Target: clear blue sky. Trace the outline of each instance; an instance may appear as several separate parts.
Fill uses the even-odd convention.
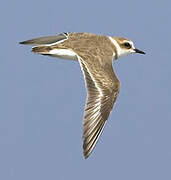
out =
[[[82,1],[34,0],[24,1],[20,0],[8,1],[1,1],[0,12],[1,51],[0,56],[0,172],[0,180],[58,180],[79,179],[83,180],[92,179],[102,180],[106,179],[127,180],[171,180],[171,37],[171,7],[171,2],[166,0],[160,1],[151,1],[147,0],[141,1],[104,1],[93,0]],[[83,77],[78,63],[37,55],[30,52],[31,47],[19,45],[17,42],[35,37],[47,35],[53,35],[64,31],[75,32],[93,32],[93,33],[128,37],[135,42],[136,47],[145,51],[147,55],[132,55],[121,59],[114,63],[115,70],[121,82],[121,90],[114,109],[111,114],[107,124],[94,151],[86,161],[82,156],[82,119],[86,94]]]

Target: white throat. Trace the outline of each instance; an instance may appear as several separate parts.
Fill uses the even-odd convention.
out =
[[[130,55],[130,52],[125,50],[120,47],[117,41],[113,38],[109,36],[109,38],[116,48],[117,54],[118,54],[118,58],[124,56],[128,55],[129,53]]]

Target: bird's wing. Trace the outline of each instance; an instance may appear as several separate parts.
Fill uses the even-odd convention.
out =
[[[36,38],[29,40],[25,40],[27,41],[20,42],[20,44],[31,45],[52,45],[57,44],[64,41],[68,39],[68,35],[70,34],[67,33],[63,33],[59,34],[55,36],[48,36]]]
[[[115,74],[113,70],[112,63],[112,59],[111,59],[105,63],[101,64],[97,57],[96,60],[95,64],[85,58],[77,57],[84,75],[85,80],[87,89],[87,97],[84,114],[83,125],[83,149],[85,158],[87,158],[90,154],[95,146],[100,135],[102,131],[115,102],[119,92],[120,88],[120,83]]]

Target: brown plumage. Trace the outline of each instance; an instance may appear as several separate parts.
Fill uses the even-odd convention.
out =
[[[125,55],[136,52],[139,53],[144,54],[144,52],[134,48],[133,42],[125,38],[111,37],[99,35],[88,33],[63,33],[56,36],[44,37],[34,39],[22,42],[20,44],[35,44],[36,46],[32,48],[33,52],[40,54],[64,58],[77,60],[80,64],[84,77],[87,89],[87,97],[84,114],[83,123],[83,150],[85,158],[89,156],[94,148],[101,133],[109,116],[115,102],[119,93],[120,87],[120,83],[114,72],[112,65],[112,61],[118,58],[123,55]]]

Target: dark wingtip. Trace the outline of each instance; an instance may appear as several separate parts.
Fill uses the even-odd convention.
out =
[[[86,159],[90,156],[88,154],[84,154],[84,158]]]
[[[33,38],[32,40],[28,40],[19,42],[19,44],[26,45],[36,44],[36,42],[35,44],[33,40],[34,40]]]
[[[22,44],[22,45],[27,43],[25,42],[27,41],[22,41],[18,43],[21,44]]]

